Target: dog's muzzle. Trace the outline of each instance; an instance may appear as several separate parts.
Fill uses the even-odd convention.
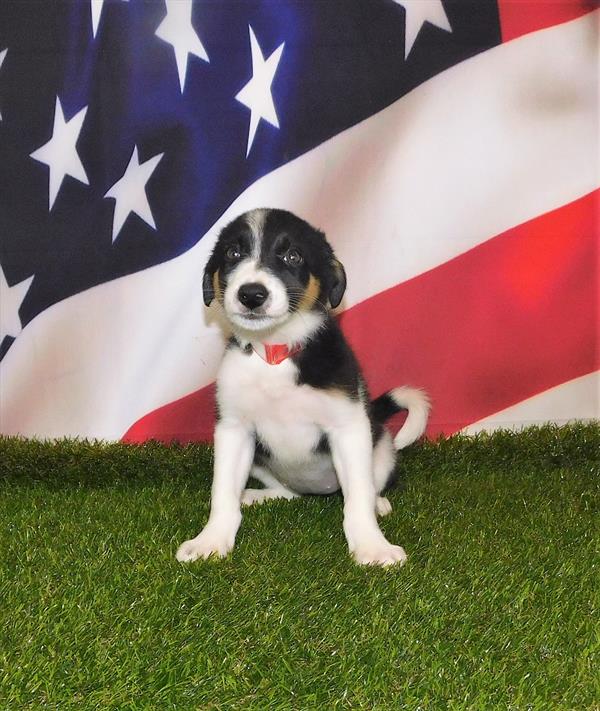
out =
[[[251,310],[261,307],[267,299],[269,295],[267,288],[262,284],[257,282],[243,284],[238,290],[237,297],[240,303]]]

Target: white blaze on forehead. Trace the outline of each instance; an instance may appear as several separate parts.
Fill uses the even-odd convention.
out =
[[[245,216],[245,220],[253,236],[253,256],[258,258],[260,251],[260,247],[262,240],[266,218],[269,210],[264,208],[259,208],[247,212]]]
[[[238,296],[239,288],[245,284],[254,283],[262,284],[268,290],[268,296],[263,306],[265,315],[277,318],[287,314],[289,305],[286,288],[282,281],[273,274],[259,266],[256,259],[245,259],[229,274],[224,294],[224,305],[227,315],[238,314],[245,311],[245,307],[239,301]]]

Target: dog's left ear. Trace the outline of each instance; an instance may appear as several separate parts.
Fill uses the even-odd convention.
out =
[[[346,275],[343,265],[335,258],[333,258],[331,264],[331,274],[328,299],[332,308],[336,308],[340,304],[346,289]]]
[[[214,271],[212,268],[212,260],[209,260],[204,272],[203,281],[203,297],[205,305],[209,306],[215,297],[215,292],[213,283]]]

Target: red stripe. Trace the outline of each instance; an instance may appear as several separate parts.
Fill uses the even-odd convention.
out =
[[[599,4],[598,0],[498,0],[502,40],[506,42],[522,35],[569,21],[588,13],[598,8]]]
[[[211,441],[213,434],[216,410],[215,405],[215,388],[214,383],[208,386],[153,411],[140,419],[132,425],[122,438],[123,442],[134,443],[139,443],[152,439],[168,443],[174,441],[185,443],[199,441]]]
[[[428,434],[449,433],[568,380],[593,371],[599,368],[598,347],[598,195],[597,191],[562,208],[518,226],[431,271],[380,294],[342,316],[343,328],[363,362],[369,361],[367,379],[373,394],[403,383],[426,387],[434,403]],[[374,326],[373,311],[378,315]]]
[[[598,255],[598,191],[565,206],[510,230],[443,265],[377,295],[346,311],[341,318],[342,326],[363,365],[371,392],[375,395],[403,383],[424,387],[430,394],[434,403],[428,434],[449,433],[568,380],[600,368],[598,349]],[[186,441],[209,439],[213,430],[214,392],[212,385],[141,418],[125,435],[125,441],[142,441],[149,438]]]

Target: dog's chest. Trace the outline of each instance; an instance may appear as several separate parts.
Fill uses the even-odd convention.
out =
[[[305,460],[311,456],[321,438],[329,404],[325,395],[311,387],[297,384],[297,368],[289,359],[277,365],[269,365],[254,353],[249,355],[236,351],[230,351],[225,356],[218,379],[218,397],[221,413],[232,415],[252,426],[261,440],[278,460],[291,462]]]

